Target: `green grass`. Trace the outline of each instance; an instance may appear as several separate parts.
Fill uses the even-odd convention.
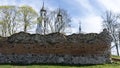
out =
[[[120,62],[115,62],[111,64],[95,65],[83,66],[67,66],[53,65],[32,65],[24,66],[10,65],[0,65],[0,68],[120,68]]]
[[[120,56],[118,56],[112,55],[112,58],[116,58],[120,59]]]

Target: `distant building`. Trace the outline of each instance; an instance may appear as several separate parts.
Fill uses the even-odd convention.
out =
[[[40,17],[36,20],[38,20],[36,32],[38,34],[46,34],[46,29],[47,23],[46,25],[47,21],[46,23],[46,17],[47,11],[46,11],[44,6],[44,2],[43,1],[43,5],[40,11]]]
[[[41,9],[40,12],[40,18],[39,16],[37,20],[38,20],[36,31],[37,34],[43,34],[44,35],[49,33],[49,28],[48,23],[47,12],[44,6],[44,1]],[[56,18],[54,25],[54,32],[60,32],[61,29],[60,29],[62,25],[65,25],[61,22],[63,22],[62,17],[63,19],[61,12],[60,8],[59,8]]]
[[[63,24],[61,23],[63,22],[62,19],[62,15],[60,9],[61,8],[59,8],[57,16],[57,19],[55,23],[55,32],[60,32],[60,28]]]
[[[79,33],[81,33],[81,22],[79,22]]]

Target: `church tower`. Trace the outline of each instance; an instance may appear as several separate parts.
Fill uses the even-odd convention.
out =
[[[61,13],[60,8],[59,8],[57,16],[57,19],[55,25],[55,32],[60,32],[60,28],[62,24],[62,18],[63,18]]]
[[[46,12],[47,13],[44,6],[44,2],[43,1],[43,5],[40,11],[40,16],[43,18],[47,17],[46,16]]]
[[[47,13],[44,6],[44,1],[41,9],[40,12],[40,17],[38,18],[38,22],[36,32],[38,34],[46,34],[46,25],[47,27],[46,22],[46,15]]]

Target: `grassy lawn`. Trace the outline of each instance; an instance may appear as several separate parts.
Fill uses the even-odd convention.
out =
[[[112,55],[112,58],[116,58],[120,59],[120,56],[118,56]]]
[[[67,66],[53,65],[32,65],[24,66],[10,65],[0,65],[0,68],[120,68],[120,62],[115,62],[111,64],[95,65],[83,66]]]

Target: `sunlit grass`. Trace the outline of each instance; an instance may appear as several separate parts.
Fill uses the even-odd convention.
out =
[[[112,55],[112,58],[116,58],[120,59],[120,56],[118,56]]]

